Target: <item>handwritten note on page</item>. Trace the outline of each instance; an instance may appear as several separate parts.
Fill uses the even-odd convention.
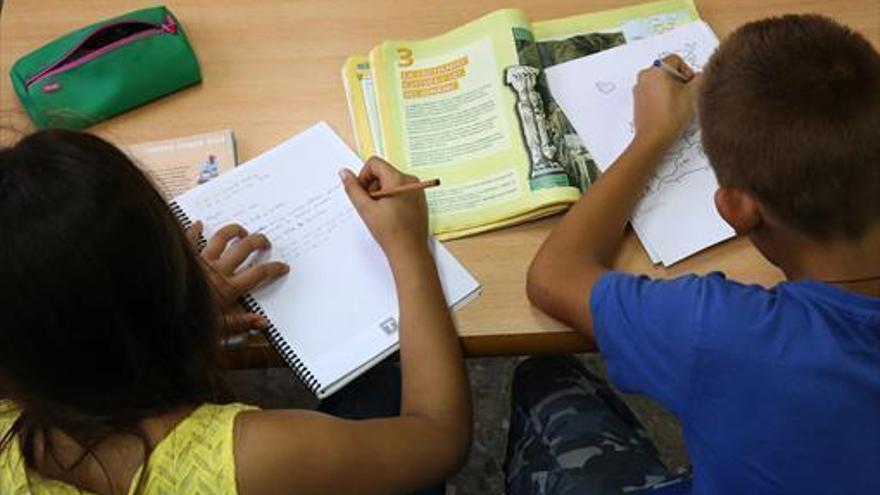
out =
[[[719,42],[710,28],[700,20],[676,29],[549,68],[546,75],[552,93],[602,170],[607,169],[625,149],[634,135],[632,89],[635,85],[638,72],[651,64],[654,59],[673,53],[679,55],[698,72],[708,60]],[[734,235],[733,231],[716,213],[713,197],[717,182],[701,146],[698,125],[694,122],[686,130],[683,136],[667,153],[647,187],[632,219],[634,229],[653,261],[669,265]]]
[[[271,240],[272,247],[262,259],[284,261],[292,267],[288,276],[251,293],[322,387],[319,397],[331,394],[370,365],[396,349],[398,308],[394,281],[386,258],[350,202],[336,173],[343,165],[358,170],[361,161],[326,124],[320,123],[275,148],[176,199],[191,220],[201,219],[205,224],[205,236],[209,237],[220,227],[229,223],[239,223],[252,233],[262,232]],[[474,294],[479,286],[470,274],[436,241],[432,240],[435,257],[447,300],[451,306]]]

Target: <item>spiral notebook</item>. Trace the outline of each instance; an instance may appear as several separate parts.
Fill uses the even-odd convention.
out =
[[[302,382],[319,398],[325,398],[398,349],[398,305],[394,283],[387,260],[348,199],[337,172],[342,165],[357,169],[362,160],[324,123],[320,123],[254,159],[176,198],[170,205],[184,226],[199,218],[205,225],[204,237],[210,237],[219,227],[232,222],[243,225],[250,233],[263,232],[272,241],[272,249],[247,262],[282,260],[291,266],[290,274],[244,297],[248,309],[264,315],[271,323],[267,333],[269,341]],[[451,308],[458,308],[479,293],[480,285],[441,244],[432,238],[431,245],[447,302]]]

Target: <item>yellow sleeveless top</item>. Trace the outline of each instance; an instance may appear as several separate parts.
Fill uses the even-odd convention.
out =
[[[234,418],[240,412],[257,408],[241,404],[214,405],[206,403],[196,409],[172,429],[165,438],[161,440],[150,455],[146,463],[135,475],[129,490],[129,495],[134,495],[138,485],[143,485],[136,495],[169,495],[173,494],[202,495],[237,495],[233,449]],[[17,436],[0,453],[0,495],[94,495],[71,485],[44,477],[27,467],[24,461]],[[10,401],[0,401],[0,439],[8,431],[20,414],[20,410]]]

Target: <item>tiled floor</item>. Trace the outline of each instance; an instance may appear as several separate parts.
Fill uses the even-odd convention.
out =
[[[472,450],[465,468],[448,483],[447,495],[503,495],[503,465],[507,436],[510,386],[513,371],[520,358],[481,358],[468,361],[474,408],[475,426]],[[258,404],[266,408],[293,407],[314,407],[314,402],[286,369],[271,369],[231,372],[229,378],[241,401]],[[667,465],[674,470],[687,465],[687,459],[682,443],[679,425],[671,415],[648,399],[632,396],[623,397],[638,415],[658,446]],[[597,355],[580,356],[594,372],[604,377],[604,365]]]

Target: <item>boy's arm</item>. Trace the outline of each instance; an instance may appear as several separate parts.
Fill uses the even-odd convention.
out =
[[[647,183],[665,151],[678,137],[692,115],[693,103],[698,80],[693,79],[688,83],[681,83],[658,69],[645,69],[639,75],[637,85],[634,89],[634,120],[636,131],[633,141],[611,167],[567,213],[541,246],[528,271],[527,292],[531,302],[552,316],[582,331],[595,347],[592,317],[589,304],[592,288],[602,274],[609,270],[613,255],[620,244],[625,227]],[[671,55],[664,60],[686,75],[692,75],[690,68],[677,56]]]

